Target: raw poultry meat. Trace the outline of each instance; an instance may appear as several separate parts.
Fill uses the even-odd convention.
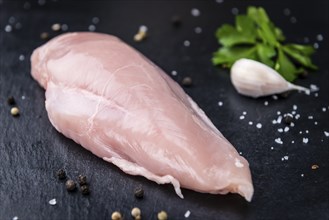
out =
[[[59,131],[99,157],[114,164],[127,173],[133,175],[141,175],[159,184],[172,183],[177,194],[183,198],[180,187],[191,189],[196,191],[217,194],[238,193],[250,201],[253,194],[253,186],[248,162],[238,154],[234,148],[216,128],[194,101],[186,94],[180,86],[158,67],[138,52],[114,36],[95,33],[68,33],[57,37],[35,50],[31,56],[32,68],[32,75],[46,91],[46,107],[51,124]]]

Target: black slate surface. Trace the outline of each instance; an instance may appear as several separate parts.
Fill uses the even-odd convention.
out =
[[[167,210],[170,219],[183,219],[186,211],[191,210],[190,219],[329,219],[328,184],[329,138],[325,136],[324,131],[329,132],[328,117],[329,112],[328,33],[328,1],[223,1],[74,1],[56,0],[22,1],[0,0],[0,219],[11,219],[16,216],[20,219],[109,219],[113,210],[120,210],[126,219],[130,219],[129,212],[134,206],[141,207],[144,219],[156,219],[156,213],[161,210]],[[55,23],[68,24],[68,31],[87,31],[95,16],[101,20],[96,26],[96,31],[116,35],[143,53],[168,73],[176,69],[179,74],[172,79],[179,81],[185,76],[192,76],[195,86],[185,89],[207,114],[214,123],[250,163],[255,189],[254,198],[250,204],[236,194],[223,196],[198,193],[183,189],[184,201],[176,195],[171,185],[158,185],[143,178],[126,175],[116,167],[103,161],[57,132],[50,124],[44,105],[44,92],[31,77],[29,59],[33,49],[46,42],[40,38],[40,33],[46,31],[52,37],[61,33],[51,31],[51,25]],[[245,12],[246,7],[251,4],[262,6],[266,9],[276,25],[282,28],[288,40],[301,43],[306,41],[319,47],[314,57],[315,62],[320,68],[305,79],[299,79],[295,83],[308,87],[313,83],[321,89],[309,96],[295,92],[286,99],[268,97],[255,100],[238,95],[230,83],[228,71],[212,66],[210,61],[211,55],[218,47],[214,34],[217,26],[234,20],[233,11]],[[54,173],[58,168],[65,168],[70,178],[76,178],[80,173],[88,176],[91,192],[90,196],[82,196],[79,192],[69,193],[65,190],[63,182],[56,179]],[[296,111],[300,116],[288,133],[279,133],[277,129],[285,126],[271,123],[278,117],[277,112],[286,113],[293,111],[293,104],[298,107]],[[133,36],[142,23],[149,28],[149,39],[140,43],[133,42]],[[7,96],[14,96],[22,114],[16,118],[10,116],[10,107],[6,102]],[[133,191],[140,184],[146,192],[143,200],[134,199]],[[182,27],[174,28],[170,22],[172,15],[182,16]],[[191,8],[198,8],[202,14],[198,17],[192,17]],[[194,33],[194,27],[202,27],[202,34]],[[54,198],[58,201],[54,207],[47,202]],[[280,136],[283,141],[282,145],[277,144],[274,140]],[[186,39],[192,43],[188,48],[182,44]],[[238,119],[244,111],[248,112],[244,120]],[[310,140],[307,144],[301,142],[305,136]],[[310,169],[313,164],[320,165],[317,170]],[[262,129],[256,129],[256,123],[262,123]],[[8,24],[14,27],[9,33]],[[324,40],[316,38],[320,33]],[[281,161],[284,156],[288,156],[288,160]],[[24,55],[24,60],[18,59]]]

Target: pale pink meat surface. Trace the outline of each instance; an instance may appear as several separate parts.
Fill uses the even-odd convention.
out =
[[[99,157],[114,164],[127,173],[133,175],[140,175],[160,184],[172,183],[177,194],[183,198],[180,187],[191,189],[196,191],[217,194],[238,193],[250,201],[253,194],[253,187],[248,163],[216,128],[194,101],[183,91],[181,87],[154,64],[138,52],[114,36],[94,33],[68,33],[55,38],[35,50],[31,57],[32,65],[32,75],[46,91],[46,107],[50,121],[56,129]]]

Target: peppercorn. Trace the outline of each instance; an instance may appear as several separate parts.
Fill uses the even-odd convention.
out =
[[[288,114],[284,115],[284,121],[286,124],[290,124],[293,120],[293,116],[291,114]]]
[[[74,191],[76,188],[76,183],[72,180],[67,180],[65,184],[67,190],[70,191]]]
[[[79,175],[78,180],[78,181],[80,185],[80,186],[85,185],[87,184],[87,180],[86,176],[82,175]]]
[[[308,71],[304,70],[306,71],[301,72],[298,76],[299,76],[299,78],[303,79],[307,78],[309,74]]]
[[[136,198],[141,199],[144,197],[144,191],[142,187],[139,187],[135,189],[134,194]]]
[[[157,216],[158,220],[167,220],[168,217],[166,212],[164,211],[160,211]]]
[[[192,78],[190,77],[184,77],[182,81],[182,85],[186,87],[188,87],[192,85]]]
[[[132,217],[136,218],[134,219],[136,220],[141,219],[141,210],[139,208],[135,207],[131,210],[131,213]]]
[[[175,17],[174,15],[171,19],[171,22],[173,26],[177,27],[181,26],[182,22],[180,16],[175,15]]]
[[[61,180],[66,179],[66,173],[63,169],[59,169],[56,173],[56,174],[59,180],[60,179]]]
[[[112,213],[111,218],[113,220],[121,220],[122,218],[121,213],[117,211],[116,211]]]
[[[15,105],[16,103],[16,102],[13,96],[9,96],[11,97],[8,97],[7,102],[9,105]]]
[[[19,110],[17,107],[12,107],[10,111],[11,115],[15,117],[19,116],[20,111]]]
[[[83,184],[80,188],[81,192],[83,195],[87,195],[90,194],[89,186],[86,184],[84,186]]]

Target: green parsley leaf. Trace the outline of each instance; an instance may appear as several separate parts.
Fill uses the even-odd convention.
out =
[[[247,58],[259,61],[277,70],[286,80],[291,81],[295,80],[298,74],[302,72],[306,67],[313,70],[317,69],[317,66],[313,64],[310,56],[314,53],[314,48],[308,45],[292,44],[283,44],[285,37],[281,29],[275,26],[273,22],[272,23],[264,8],[251,6],[247,8],[247,13],[244,15],[237,15],[235,19],[235,25],[224,24],[216,30],[216,37],[222,46],[213,55],[212,61],[214,65],[221,65],[225,67],[231,67],[235,61],[241,58]]]

